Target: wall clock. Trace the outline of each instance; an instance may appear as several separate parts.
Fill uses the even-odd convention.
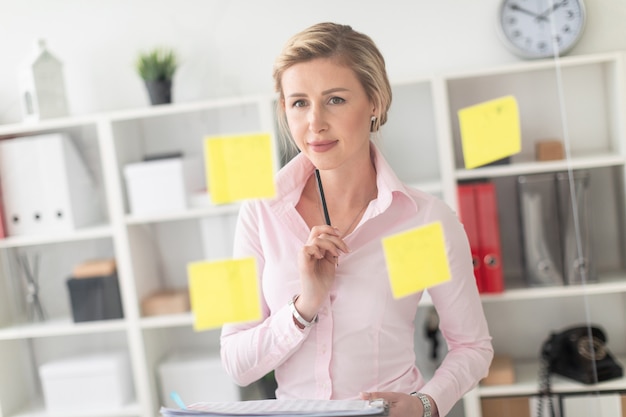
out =
[[[500,6],[498,14],[498,28],[505,45],[515,54],[522,58],[529,59],[545,58],[564,55],[578,42],[582,35],[585,27],[586,13],[584,4],[582,0],[502,0]]]

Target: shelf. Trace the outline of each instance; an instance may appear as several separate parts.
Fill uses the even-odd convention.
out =
[[[0,137],[13,137],[40,132],[60,129],[62,130],[70,128],[83,126],[91,124],[96,124],[99,119],[99,115],[95,114],[94,115],[80,116],[74,116],[41,120],[41,121],[30,123],[20,123],[4,125],[0,126]]]
[[[602,53],[587,55],[574,55],[563,57],[556,59],[540,59],[529,61],[521,61],[517,63],[495,67],[490,69],[479,69],[470,71],[456,72],[449,72],[445,77],[448,81],[465,80],[481,77],[492,77],[502,75],[507,75],[513,73],[526,73],[535,71],[550,70],[555,70],[559,67],[565,68],[581,66],[614,64],[621,54],[617,53],[612,53]]]
[[[140,320],[140,327],[146,329],[153,328],[184,327],[188,327],[193,325],[194,318],[191,312],[178,314],[165,315],[149,317],[145,317]]]
[[[596,295],[622,293],[626,293],[626,275],[601,276],[602,282],[590,283],[583,285],[540,287],[528,287],[512,289],[508,289],[501,293],[481,293],[480,296],[483,303],[503,302],[512,301],[533,300],[551,298],[559,298],[590,295]],[[433,306],[433,301],[426,290],[420,302],[420,307]]]
[[[538,385],[539,365],[539,361],[520,361],[515,363],[515,375],[516,383],[504,385],[482,386],[478,386],[478,392],[481,397],[495,397],[529,395],[533,395],[538,393]],[[626,378],[620,378],[599,383],[600,384],[588,385],[582,384],[554,374],[551,379],[552,389],[553,393],[573,393],[624,390],[626,389]],[[617,361],[624,363],[626,358],[620,357]]]
[[[617,275],[608,275],[600,277],[601,282],[577,285],[542,287],[535,287],[512,289],[506,290],[502,293],[496,294],[481,294],[481,298],[483,302],[503,302],[517,300],[531,300],[547,298],[559,298],[577,296],[609,294],[626,292],[626,275],[615,274]]]
[[[56,318],[47,320],[43,322],[31,323],[26,323],[0,328],[0,340],[12,340],[32,338],[73,335],[123,331],[127,329],[127,324],[123,319],[117,320],[106,320],[74,323],[71,318]]]
[[[135,417],[141,415],[141,410],[138,403],[134,402],[124,406],[118,410],[106,411],[91,410],[79,412],[64,412],[62,417],[83,417],[88,414],[91,417]],[[46,411],[42,400],[39,401],[20,411],[16,414],[11,415],[11,417],[57,417],[60,415],[56,413],[50,413]]]
[[[511,176],[562,171],[591,168],[595,168],[617,166],[624,164],[625,160],[623,156],[611,154],[597,155],[587,157],[577,157],[567,160],[536,162],[514,162],[507,165],[503,165],[483,167],[471,170],[460,169],[456,171],[456,176],[458,180],[478,179],[478,178]]]
[[[112,238],[112,228],[108,225],[97,226],[79,229],[68,233],[63,233],[44,235],[28,235],[8,237],[0,240],[0,249],[49,244],[54,244],[87,240],[107,238]]]
[[[196,101],[184,103],[168,104],[115,111],[109,113],[107,116],[114,122],[172,115],[176,115],[213,109],[220,109],[227,107],[238,106],[244,104],[252,104],[271,101],[274,95],[259,95],[255,96],[246,96],[245,98],[233,97],[209,100]]]
[[[241,204],[238,203],[234,204],[230,204],[198,208],[193,208],[188,210],[172,212],[144,215],[130,215],[126,216],[126,223],[129,225],[133,225],[183,220],[196,219],[205,217],[218,216],[226,214],[235,214],[239,211]]]

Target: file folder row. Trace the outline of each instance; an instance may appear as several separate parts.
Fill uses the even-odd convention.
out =
[[[580,284],[584,282],[597,282],[597,277],[593,262],[590,235],[590,218],[591,212],[589,192],[590,173],[586,170],[578,171],[517,176],[517,190],[523,276],[526,284],[530,287]],[[464,225],[469,241],[477,286],[480,293],[501,293],[505,287],[502,260],[502,250],[496,186],[490,179],[459,183],[457,188],[460,220]]]

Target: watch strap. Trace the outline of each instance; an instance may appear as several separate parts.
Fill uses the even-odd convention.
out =
[[[316,323],[318,319],[317,314],[314,317],[311,321],[308,321],[303,318],[298,311],[295,305],[295,302],[299,296],[300,295],[296,295],[290,300],[289,304],[292,314],[296,321],[305,328],[306,328],[310,327]]]
[[[414,396],[416,396],[422,402],[424,411],[423,413],[423,417],[432,417],[432,405],[429,398],[424,394],[422,393],[417,392],[413,392],[409,395]]]

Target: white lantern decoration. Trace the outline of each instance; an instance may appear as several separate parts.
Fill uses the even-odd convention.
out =
[[[63,73],[62,63],[48,51],[44,40],[39,40],[37,46],[35,55],[20,72],[19,81],[22,112],[25,121],[35,121],[48,118],[60,117],[68,115],[68,110]]]

